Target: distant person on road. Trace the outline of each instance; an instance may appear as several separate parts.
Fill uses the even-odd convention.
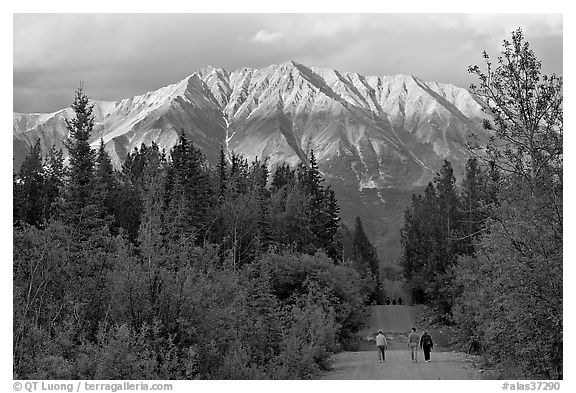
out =
[[[379,363],[383,363],[385,360],[385,351],[387,348],[387,342],[386,338],[383,334],[383,332],[380,328],[376,337],[376,343],[378,351],[378,353]]]
[[[424,330],[423,334],[420,340],[420,347],[423,349],[425,362],[430,362],[430,354],[431,350],[433,347],[433,343],[432,339],[427,330]]]
[[[392,303],[392,305],[396,305],[396,300],[397,299],[393,298]]]
[[[390,305],[390,298],[388,297],[386,297],[385,303],[386,305]]]
[[[397,303],[399,304],[397,305],[402,305],[402,301],[403,302],[401,297],[399,297]]]
[[[417,363],[417,358],[418,346],[420,339],[419,335],[416,332],[416,328],[412,328],[412,330],[409,335],[408,338],[408,346],[411,352],[411,360],[415,363]]]

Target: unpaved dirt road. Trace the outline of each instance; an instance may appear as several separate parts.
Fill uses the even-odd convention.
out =
[[[387,379],[392,380],[458,380],[475,379],[475,370],[468,369],[458,354],[447,352],[431,353],[432,362],[426,363],[419,359],[418,363],[411,362],[409,350],[392,350],[386,352],[386,362],[378,363],[376,351],[350,352],[345,352],[335,355],[333,359],[333,370],[327,373],[324,377],[326,379],[369,380]],[[419,358],[423,359],[423,355],[420,351]]]
[[[421,308],[410,306],[371,306],[370,310],[371,314],[367,325],[362,332],[363,337],[373,340],[379,329],[383,330],[388,339],[388,346],[385,363],[379,363],[374,341],[370,341],[370,345],[366,345],[373,350],[354,352],[345,352],[337,354],[333,357],[333,369],[324,375],[323,379],[353,379],[372,380],[381,379],[404,380],[452,380],[475,379],[477,374],[464,363],[462,354],[451,352],[446,352],[441,348],[435,347],[431,355],[431,362],[425,364],[422,350],[418,354],[418,363],[413,363],[410,359],[410,354],[406,345],[408,332],[415,326]]]

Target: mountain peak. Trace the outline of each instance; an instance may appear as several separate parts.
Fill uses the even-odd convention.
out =
[[[288,69],[296,67],[301,64],[296,62],[293,60],[288,60],[278,64],[273,64],[268,67],[283,69]]]
[[[196,129],[209,139],[214,137],[205,125],[214,121],[233,143],[232,134],[240,135],[237,128],[248,129],[259,119],[271,119],[275,122],[269,130],[262,129],[262,136],[267,132],[273,135],[275,129],[298,134],[297,138],[283,134],[290,142],[291,149],[306,151],[312,140],[320,136],[328,138],[321,143],[328,143],[338,135],[348,135],[356,142],[361,135],[351,136],[350,131],[363,123],[362,135],[373,132],[388,136],[393,146],[402,146],[404,142],[397,129],[402,129],[426,143],[432,143],[435,154],[450,155],[449,138],[438,135],[443,126],[436,124],[439,120],[454,116],[470,126],[469,118],[479,118],[480,107],[468,91],[453,86],[423,81],[414,75],[364,76],[358,73],[340,72],[336,69],[308,67],[293,60],[288,61],[258,69],[245,67],[230,71],[210,65],[200,69],[177,83],[138,96],[96,106],[101,108],[95,116],[102,127],[99,131],[107,142],[128,134],[130,141],[135,140],[133,135],[147,129],[152,140],[158,140],[168,130],[177,126],[164,120],[168,114],[178,119],[178,126]],[[68,115],[71,111],[65,110],[61,116],[14,114],[14,134],[24,138],[24,134],[38,135]],[[337,120],[338,126],[313,126],[301,119],[325,119],[328,125]],[[349,149],[349,141],[343,141],[337,149]],[[463,136],[464,125],[457,133]],[[265,148],[258,153],[265,154],[269,149]],[[298,138],[310,138],[298,142]],[[352,123],[342,122],[348,118]],[[210,117],[216,113],[218,118]]]
[[[281,64],[289,67],[297,67],[302,66],[301,64],[293,60],[290,60],[283,63]]]
[[[326,68],[311,68],[292,60],[258,69],[245,67],[230,71],[212,66],[203,67],[177,83],[137,96],[113,102],[94,102],[95,125],[90,142],[97,146],[101,137],[115,166],[119,167],[133,148],[154,143],[168,152],[177,142],[179,130],[183,130],[213,164],[218,161],[221,146],[250,160],[265,159],[271,168],[285,162],[292,166],[307,159],[307,153],[313,148],[320,169],[342,203],[343,217],[349,221],[360,215],[376,233],[375,237],[386,253],[391,242],[389,228],[379,229],[382,223],[395,226],[405,207],[395,201],[401,193],[408,200],[410,194],[431,180],[447,158],[452,162],[456,173],[462,173],[468,153],[464,145],[470,131],[482,137],[481,123],[484,117],[481,106],[467,90],[453,86],[423,81],[414,75],[368,76]],[[74,114],[70,107],[52,114],[13,114],[14,169],[18,168],[35,142],[39,139],[45,152],[53,146],[67,154],[64,142],[67,136],[66,119]]]

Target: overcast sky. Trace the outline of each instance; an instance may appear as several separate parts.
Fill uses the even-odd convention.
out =
[[[466,88],[473,80],[467,73],[468,65],[481,63],[483,50],[494,56],[500,53],[502,41],[517,27],[522,27],[526,38],[543,63],[544,72],[562,74],[562,53],[563,23],[561,14],[245,14],[15,14],[13,22],[13,94],[15,112],[51,112],[70,105],[79,82],[84,81],[87,94],[95,100],[116,100],[153,90],[183,79],[198,69],[211,65],[232,70],[242,67],[261,67],[293,60],[311,67],[326,67],[368,75],[413,74],[425,80],[450,83]]]

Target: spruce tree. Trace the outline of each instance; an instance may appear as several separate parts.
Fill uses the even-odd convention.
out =
[[[285,163],[281,163],[275,170],[271,183],[271,190],[274,192],[280,189],[285,186],[294,186],[296,177],[295,171],[291,169],[289,165]]]
[[[306,191],[314,198],[315,202],[322,199],[321,192],[322,194],[322,184],[323,180],[319,170],[315,155],[313,150],[311,149],[309,159],[309,166],[305,172],[305,176],[304,183]]]
[[[158,171],[165,166],[166,162],[164,152],[161,152],[157,144],[153,142],[148,146],[142,144],[140,148],[135,148],[127,157],[122,166],[120,177],[120,184],[118,184],[118,192],[116,193],[115,214],[117,224],[127,232],[129,239],[135,242],[138,238],[139,228],[144,208],[143,198],[148,186],[149,176],[155,176],[155,171]]]
[[[110,220],[116,211],[115,206],[118,189],[114,171],[111,160],[107,152],[106,152],[103,139],[101,139],[99,148],[96,154],[94,173],[94,192],[93,196],[94,204],[98,206],[102,218],[108,217]]]
[[[45,175],[45,214],[47,218],[51,218],[57,216],[62,209],[63,197],[67,169],[64,164],[63,154],[61,150],[57,150],[53,145],[45,159],[44,167]]]
[[[94,184],[93,180],[95,156],[94,152],[91,148],[89,142],[94,125],[93,106],[89,103],[89,99],[83,90],[82,84],[77,90],[75,94],[75,99],[72,105],[75,114],[74,118],[66,120],[66,124],[69,135],[66,144],[69,154],[69,178],[67,184],[67,200],[70,205],[71,213],[77,213],[91,201]]]
[[[438,211],[442,218],[442,234],[445,242],[450,242],[450,237],[452,232],[458,230],[460,222],[458,208],[458,199],[456,189],[456,179],[455,179],[451,163],[449,161],[445,160],[441,169],[434,179],[435,187],[437,191]]]
[[[227,161],[223,146],[222,148],[221,146],[218,167],[218,180],[219,198],[223,198],[226,192],[227,184]]]
[[[368,301],[377,300],[379,299],[381,290],[379,272],[379,264],[375,247],[371,244],[366,235],[363,228],[361,219],[357,216],[353,238],[354,256],[356,268],[361,277],[370,279],[373,283],[372,292],[368,296]]]
[[[335,261],[338,259],[338,252],[335,243],[335,237],[338,231],[340,224],[340,218],[339,214],[340,208],[334,192],[330,187],[329,187],[324,190],[323,205],[322,209],[323,217],[322,229],[319,233],[320,245],[326,250],[328,255]]]
[[[466,254],[471,255],[474,251],[474,242],[479,236],[485,226],[487,217],[488,193],[488,186],[486,177],[481,168],[476,158],[470,158],[467,162],[465,171],[465,175],[461,185],[460,202],[462,213],[461,217],[462,223],[462,230],[461,251]]]
[[[325,231],[328,219],[327,204],[325,191],[322,185],[323,180],[319,170],[313,150],[311,150],[307,166],[303,165],[299,165],[297,169],[298,181],[299,186],[305,194],[309,196],[310,225],[313,236],[310,240],[310,245],[314,248],[323,248],[327,250],[331,244],[330,234],[325,233]]]
[[[14,194],[15,199],[14,204],[18,211],[15,212],[14,220],[21,220],[31,225],[38,225],[42,223],[44,218],[45,204],[45,188],[44,169],[42,163],[40,140],[37,140],[35,144],[30,148],[30,152],[24,161],[16,178]]]
[[[256,201],[257,221],[256,243],[258,243],[256,252],[262,252],[266,250],[271,243],[271,238],[269,220],[269,206],[270,192],[267,188],[267,185],[269,173],[267,163],[266,161],[261,162],[257,159],[252,163],[251,176],[251,186],[252,192]]]
[[[401,233],[401,237],[403,248],[402,263],[404,276],[410,289],[413,302],[424,303],[430,299],[426,294],[435,275],[439,258],[441,258],[443,246],[441,228],[441,216],[439,212],[437,193],[432,182],[429,182],[422,196],[413,195],[409,206],[405,213],[405,221]]]
[[[20,180],[19,179],[19,175],[15,172],[13,172],[13,225],[16,226],[22,220],[21,213],[22,215],[23,204],[25,200],[23,192],[23,188]]]
[[[412,193],[411,204],[405,209],[404,216],[404,222],[401,231],[401,242],[403,249],[401,261],[404,279],[411,285],[414,273],[414,268],[417,256],[416,256],[418,244],[417,212],[419,201],[419,197]]]
[[[195,233],[197,241],[203,242],[205,232],[209,230],[211,209],[214,205],[212,188],[209,179],[207,165],[204,157],[200,150],[193,146],[182,130],[178,143],[171,152],[171,160],[168,166],[166,189],[168,208],[172,217],[171,224],[174,228],[173,234],[179,237],[192,238]]]

